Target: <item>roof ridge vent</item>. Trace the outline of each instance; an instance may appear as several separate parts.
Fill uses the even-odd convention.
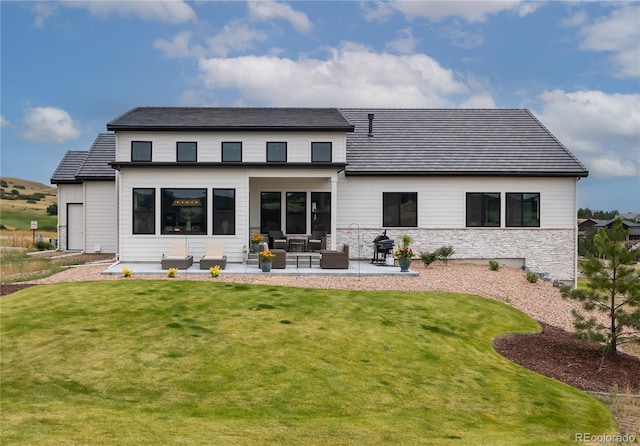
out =
[[[373,124],[374,116],[376,116],[372,113],[369,113],[368,116],[369,124],[368,131],[368,135],[369,137],[373,137]]]

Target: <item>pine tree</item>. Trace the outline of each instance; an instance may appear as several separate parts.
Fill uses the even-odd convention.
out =
[[[584,310],[588,312],[598,311],[606,313],[608,322],[604,324],[597,321],[595,317],[588,318],[573,309],[575,333],[576,337],[605,343],[606,351],[616,357],[618,345],[630,342],[640,343],[640,276],[635,268],[638,250],[629,251],[624,244],[628,233],[622,226],[622,221],[618,218],[611,228],[601,228],[594,237],[594,243],[599,256],[587,255],[587,261],[582,267],[583,274],[590,280],[587,289],[572,289],[567,286],[561,288],[562,297],[580,301]]]

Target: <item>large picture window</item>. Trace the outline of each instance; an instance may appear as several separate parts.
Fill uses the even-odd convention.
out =
[[[161,189],[161,234],[207,234],[207,189]]]
[[[388,227],[417,227],[417,192],[385,192],[383,195],[383,226]]]
[[[506,226],[511,227],[540,227],[540,193],[506,193]]]
[[[155,234],[155,189],[149,188],[133,188],[133,234]]]
[[[242,162],[242,142],[222,142],[222,162]]]
[[[267,151],[266,162],[287,162],[287,142],[267,142]]]
[[[132,162],[136,161],[141,162],[148,162],[152,161],[152,145],[151,141],[131,141],[131,160]]]
[[[306,234],[306,210],[307,196],[306,192],[286,192],[286,234]]]
[[[177,162],[197,162],[197,142],[177,142]]]
[[[500,193],[466,193],[466,227],[500,227]]]
[[[311,230],[314,231],[320,230],[321,231],[326,231],[327,234],[331,232],[331,192],[311,192]]]
[[[261,192],[261,212],[260,216],[261,218],[260,223],[261,229],[261,233],[266,233],[269,231],[282,229],[281,222],[281,192]]]
[[[235,235],[235,189],[213,189],[213,235]]]
[[[313,163],[320,162],[332,162],[332,142],[311,142],[311,160]]]

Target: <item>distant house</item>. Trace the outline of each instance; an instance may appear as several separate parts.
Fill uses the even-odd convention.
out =
[[[599,220],[593,219],[590,218],[586,218],[588,219],[579,220],[578,227],[578,237],[580,238],[585,237],[589,230],[593,229],[595,227],[600,223],[603,221]]]
[[[627,242],[633,243],[640,240],[640,223],[635,223],[637,222],[622,219],[622,225],[624,229],[629,231]],[[605,227],[610,228],[614,225],[612,224],[619,218],[615,218],[610,220],[601,222],[596,225],[596,229]]]
[[[576,274],[576,181],[588,175],[586,168],[527,110],[359,109],[312,108],[189,108],[143,107],[132,109],[107,124],[108,133],[99,135],[89,152],[68,152],[51,179],[60,189],[60,245],[63,249],[114,252],[121,261],[158,262],[175,237],[188,237],[190,253],[199,259],[209,238],[222,240],[229,262],[241,262],[252,232],[280,230],[289,235],[309,234],[313,230],[327,231],[329,248],[347,242],[351,256],[364,259],[373,257],[372,240],[383,231],[397,242],[404,233],[414,238],[413,248],[418,252],[434,250],[443,245],[453,245],[458,259],[514,261],[559,280],[574,281]]]

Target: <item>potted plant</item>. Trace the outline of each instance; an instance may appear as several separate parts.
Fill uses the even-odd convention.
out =
[[[275,254],[270,251],[266,250],[267,251],[261,251],[259,254],[259,259],[261,270],[264,272],[270,272],[271,270],[273,257],[275,257]]]
[[[259,244],[261,243],[263,239],[262,234],[258,233],[251,233],[251,251],[255,253],[256,252],[258,252],[259,248]]]
[[[402,272],[408,272],[411,263],[411,259],[414,257],[414,253],[410,246],[412,239],[409,235],[402,235],[402,246],[393,252],[393,257],[397,259]]]

